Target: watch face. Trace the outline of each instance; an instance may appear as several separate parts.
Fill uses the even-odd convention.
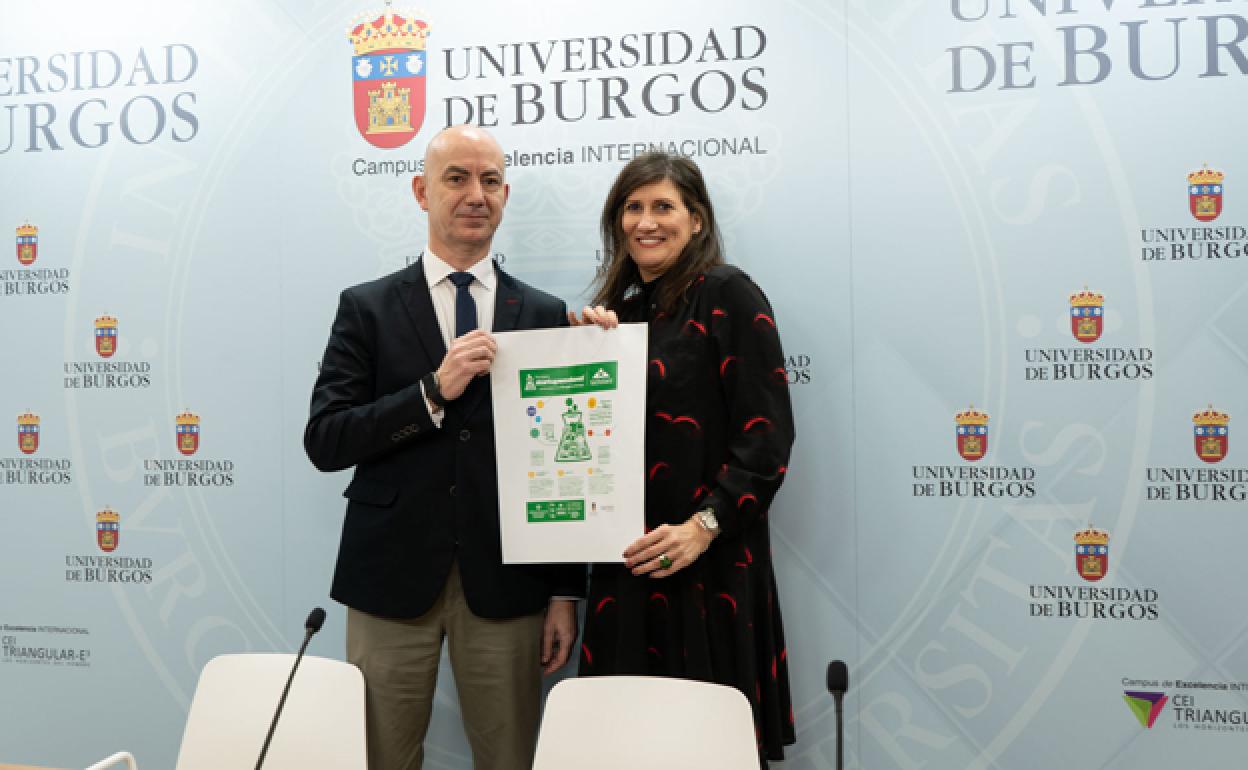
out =
[[[708,530],[713,532],[718,531],[719,525],[715,514],[710,510],[705,510],[699,513],[703,524]]]

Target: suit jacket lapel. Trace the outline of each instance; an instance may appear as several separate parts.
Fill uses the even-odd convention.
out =
[[[495,263],[497,282],[496,299],[494,312],[493,331],[498,332],[515,330],[523,303],[523,296],[512,277],[507,274]]]
[[[507,274],[495,262],[496,284],[494,316],[492,328],[493,332],[515,331],[523,303],[523,295],[513,278]],[[470,415],[481,403],[489,389],[482,383],[469,389],[466,393],[467,400],[465,405],[466,415]]]
[[[421,259],[409,267],[399,286],[400,296],[418,337],[433,368],[439,366],[446,355],[447,351],[433,306]]]

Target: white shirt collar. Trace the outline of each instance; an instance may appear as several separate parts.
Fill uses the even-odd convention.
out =
[[[457,270],[444,261],[427,246],[424,253],[424,268],[427,284],[430,289],[445,280],[449,275]],[[479,283],[488,291],[493,291],[495,287],[496,275],[493,260],[487,255],[466,271],[472,274]]]

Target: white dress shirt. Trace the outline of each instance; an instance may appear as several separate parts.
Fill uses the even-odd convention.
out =
[[[450,281],[449,276],[457,271],[427,247],[423,259],[425,276],[444,343],[449,348],[454,337],[455,328],[457,287]],[[476,303],[477,327],[491,332],[496,294],[497,278],[493,261],[487,255],[466,271],[475,277],[468,290]]]

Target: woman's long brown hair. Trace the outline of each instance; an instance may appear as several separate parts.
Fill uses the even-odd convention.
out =
[[[627,248],[627,240],[622,228],[623,208],[629,196],[640,187],[669,179],[679,190],[685,207],[701,220],[701,231],[693,235],[677,260],[659,279],[655,300],[660,310],[671,312],[685,300],[685,290],[697,276],[713,266],[724,264],[722,242],[707,189],[700,168],[690,160],[682,156],[656,151],[639,155],[620,171],[605,201],[600,223],[604,252],[603,265],[593,285],[594,292],[593,304],[619,310],[626,298],[642,284],[640,273]]]

